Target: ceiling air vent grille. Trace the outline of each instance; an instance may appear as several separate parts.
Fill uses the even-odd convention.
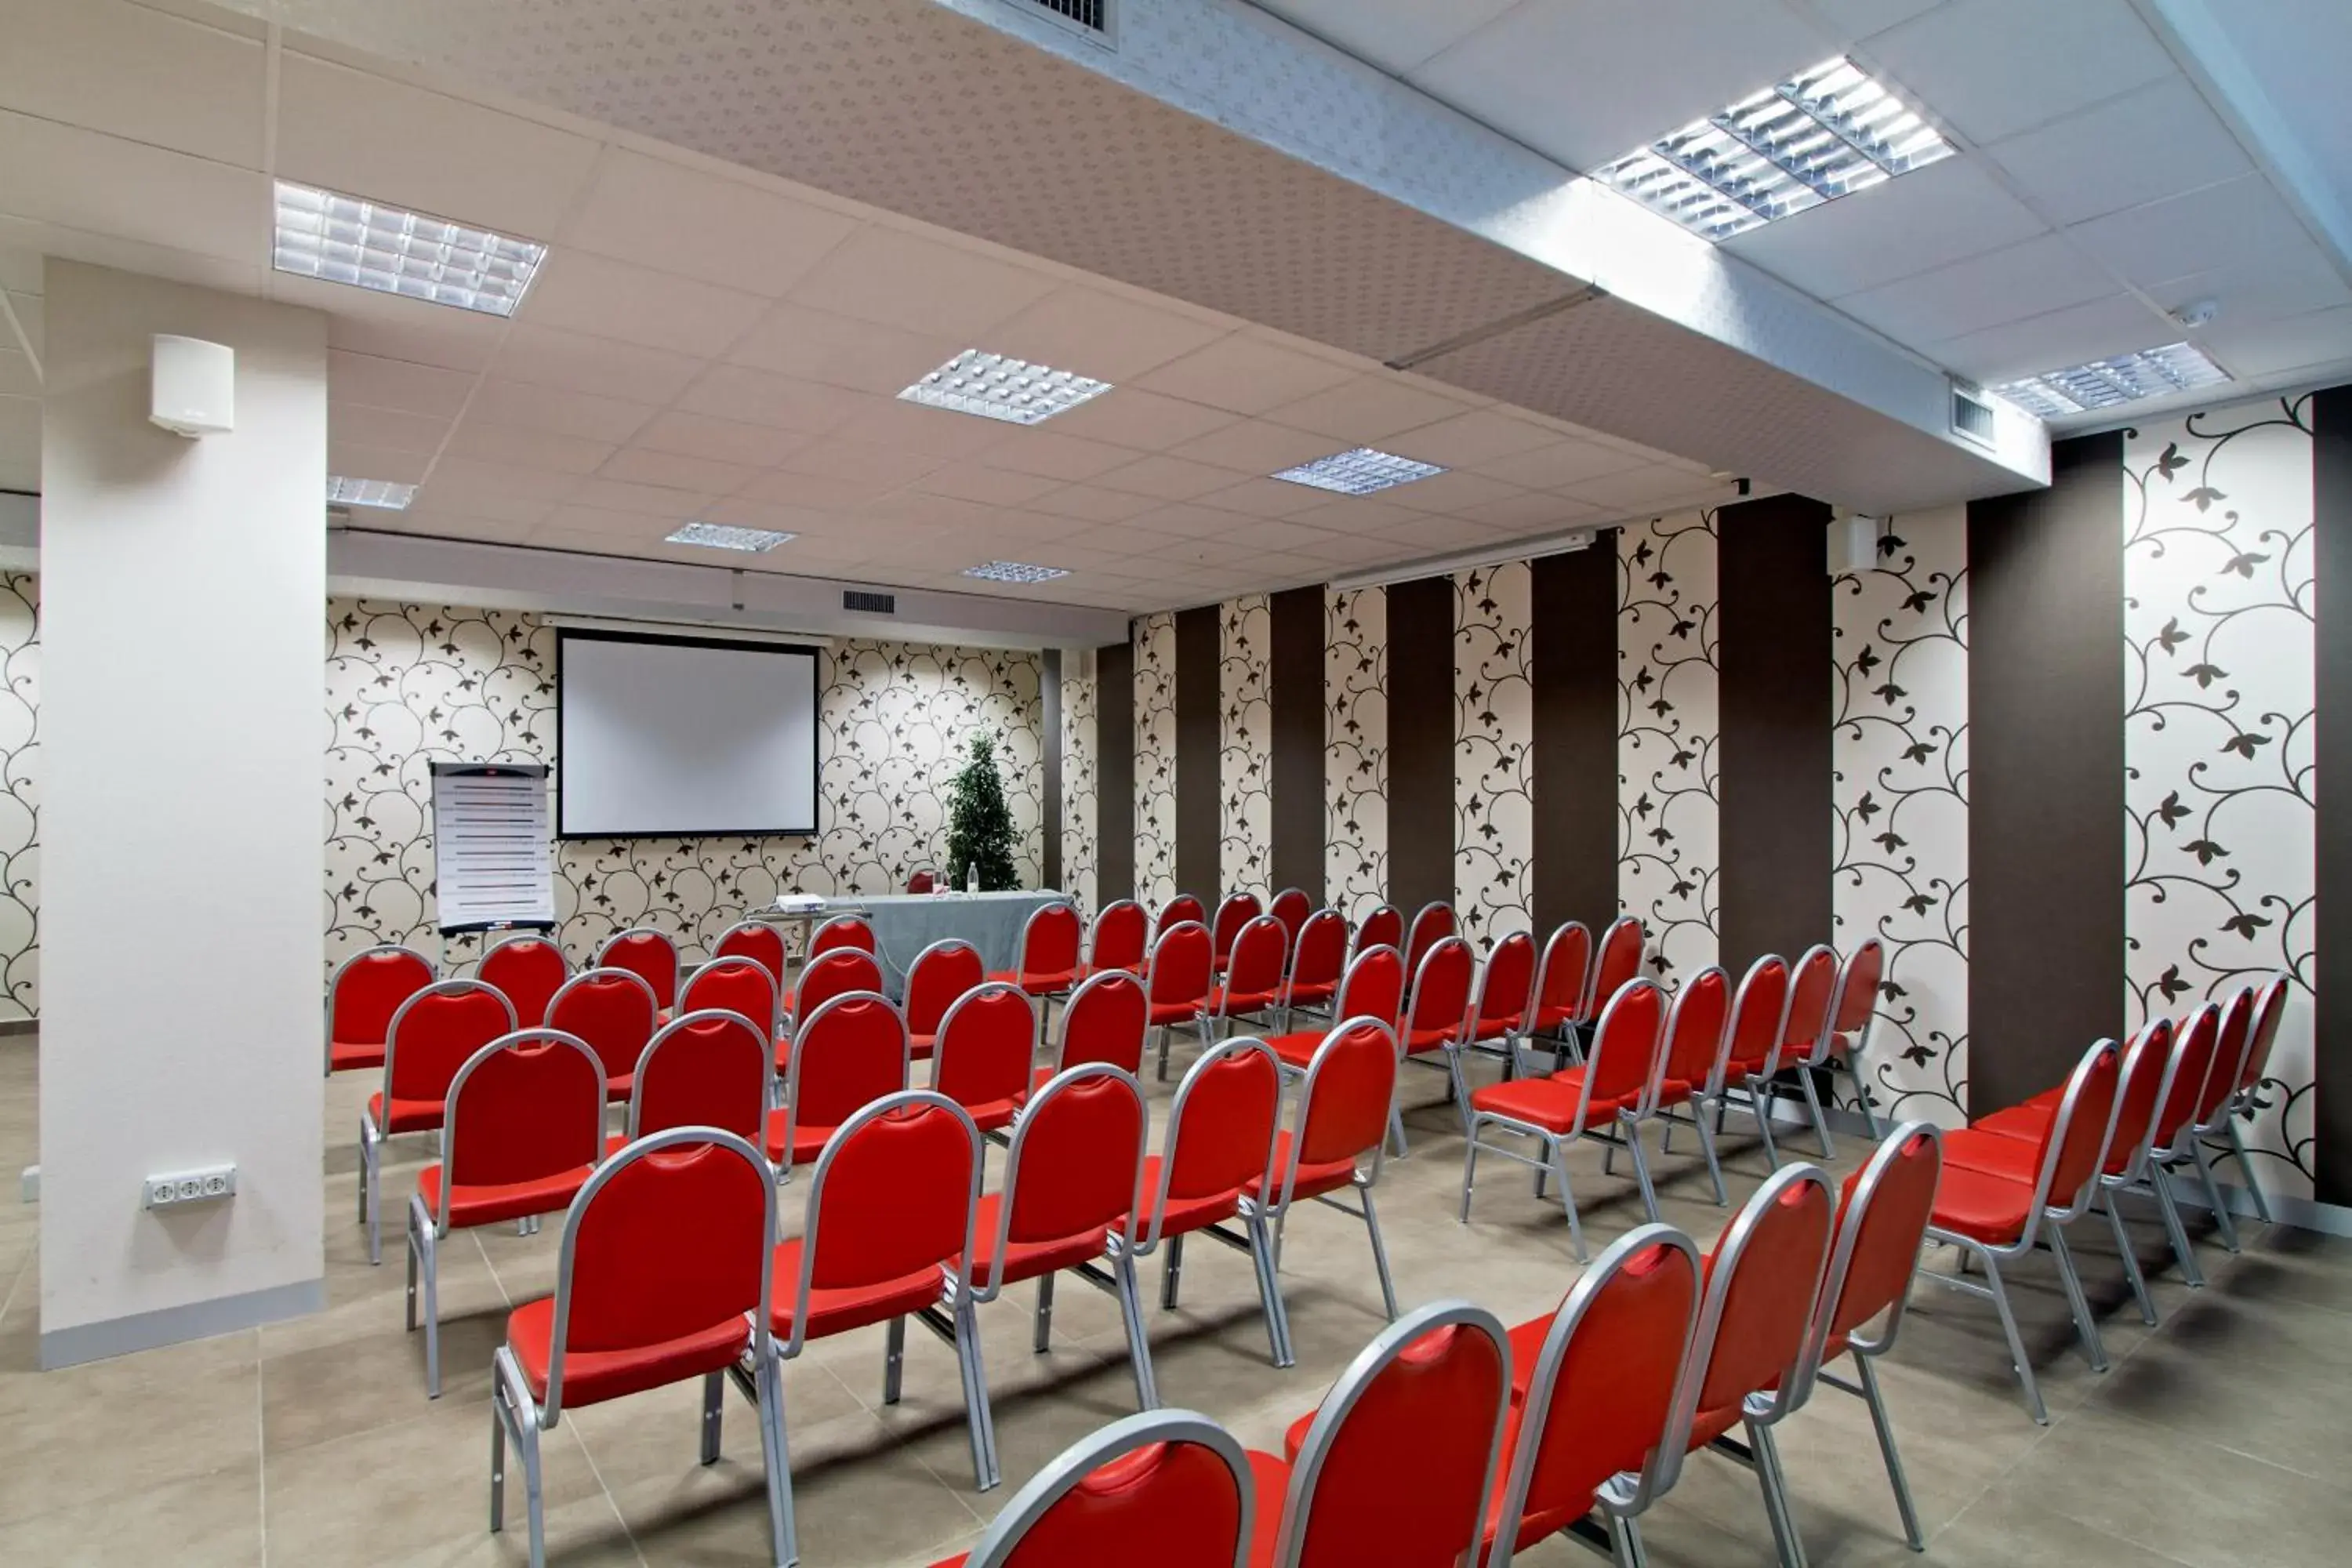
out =
[[[1030,12],[1042,12],[1060,25],[1101,44],[1110,45],[1116,42],[1118,0],[1009,0],[1010,4]]]
[[[843,607],[845,611],[886,615],[895,614],[895,595],[855,590],[845,590],[842,596]]]
[[[1996,415],[1990,400],[1979,385],[1954,378],[1951,384],[1951,428],[1956,435],[1979,445],[1990,448],[1997,445]]]

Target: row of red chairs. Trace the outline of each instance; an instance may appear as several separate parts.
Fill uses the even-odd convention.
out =
[[[1804,1562],[1773,1434],[1825,1383],[1869,1404],[1908,1544],[1924,1545],[1874,1364],[1893,1344],[1939,1176],[1938,1134],[1924,1122],[1898,1127],[1835,1196],[1818,1166],[1782,1168],[1750,1199],[1704,1260],[1687,1235],[1655,1223],[1629,1233],[1586,1271],[1553,1314],[1510,1329],[1468,1301],[1435,1302],[1391,1324],[1341,1375],[1318,1408],[1288,1428],[1285,1456],[1246,1451],[1211,1418],[1186,1410],[1152,1413],[1123,1420],[1067,1450],[1012,1498],[973,1551],[938,1568],[1037,1568],[1113,1561],[1151,1568],[1502,1567],[1548,1535],[1568,1531],[1628,1565],[1643,1561],[1641,1519],[1675,1483],[1687,1455],[1713,1450],[1755,1473],[1782,1562]],[[1851,1355],[1859,1381],[1849,1383],[1825,1369]]]

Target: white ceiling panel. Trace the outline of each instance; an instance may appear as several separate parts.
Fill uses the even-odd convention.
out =
[[[1417,510],[1441,514],[1465,510],[1472,507],[1528,493],[1523,489],[1468,469],[1458,468],[1383,492],[1388,500]]]
[[[1997,142],[1986,151],[2054,223],[2070,224],[2198,188],[2243,174],[2251,167],[2244,151],[2185,78],[2175,74],[2036,130]]]
[[[856,412],[831,434],[832,437],[923,454],[940,458],[968,458],[981,456],[1005,441],[1015,427],[1003,422],[933,408],[898,399],[859,398]]]
[[[1863,40],[1902,24],[1946,2],[1942,0],[1810,0],[1811,10],[1843,39]]]
[[[264,286],[269,298],[328,313],[330,345],[355,352],[477,374],[489,363],[507,331],[507,321],[485,313],[463,310],[273,270],[266,275]]]
[[[1488,21],[1511,9],[1517,0],[1253,0],[1256,5],[1354,56],[1393,75],[1403,76]]]
[[[1488,409],[1474,409],[1391,437],[1390,448],[1401,455],[1449,468],[1456,468],[1498,459],[1555,444],[1559,438],[1551,431],[1509,415]]]
[[[785,434],[765,425],[731,421],[675,409],[656,416],[635,433],[632,445],[650,450],[730,463],[761,467],[771,466],[804,444],[809,437]]]
[[[610,444],[626,442],[652,419],[656,410],[647,405],[493,377],[483,378],[467,409],[468,418]]]
[[[1866,58],[1940,120],[1979,145],[1988,144],[2167,76],[2174,70],[2171,59],[2126,0],[1952,0],[1870,41]]]
[[[1086,480],[1132,460],[1134,453],[1128,448],[1034,426],[1013,428],[1003,441],[988,449],[982,458],[989,467],[1064,481]]]
[[[394,483],[421,484],[431,462],[431,454],[331,441],[328,449],[328,471],[332,475]]]
[[[16,347],[0,347],[0,396],[37,397],[41,395],[41,378],[35,371],[32,359]]]
[[[701,508],[718,498],[718,491],[698,491],[603,479],[590,479],[581,482],[566,495],[566,504],[667,520],[678,520],[697,516]]]
[[[1517,495],[1480,503],[1450,515],[1448,520],[1517,534],[1538,533],[1579,525],[1604,514],[1601,510],[1560,495],[1525,491]]]
[[[1092,482],[1099,488],[1126,491],[1169,500],[1192,500],[1233,485],[1243,475],[1235,470],[1165,455],[1155,455],[1142,458],[1097,477]]]
[[[270,197],[268,182],[257,173],[79,128],[0,110],[0,214],[118,239],[260,268],[268,260]],[[44,237],[37,247],[53,254],[72,254]]]
[[[1531,450],[1486,461],[1477,466],[1477,472],[1522,489],[1547,489],[1574,485],[1598,476],[1641,467],[1644,460],[1613,447],[1594,442],[1562,439]]]
[[[1055,280],[1036,269],[1023,268],[888,226],[871,226],[857,232],[821,260],[791,291],[791,298],[803,305],[865,321],[962,339],[967,346],[986,346],[979,337],[1044,297],[1056,286]]]
[[[1135,389],[1124,388],[1115,395],[1098,397],[1055,418],[1054,432],[1142,450],[1164,450],[1236,422],[1234,415],[1222,410]]]
[[[1266,478],[1248,479],[1203,498],[1206,502],[1220,509],[1256,517],[1288,518],[1327,502],[1330,493],[1309,487]]]
[[[428,455],[437,451],[451,429],[449,419],[331,398],[329,405],[329,435],[331,442],[386,448]],[[0,362],[0,393],[23,390],[8,384],[5,362]]]
[[[1061,481],[1053,479],[976,465],[949,467],[927,476],[917,483],[927,491],[997,507],[1022,508],[1051,490],[1061,488]],[[1049,514],[1034,514],[1058,523],[1070,521]]]
[[[540,327],[520,319],[511,326],[494,363],[495,373],[501,377],[623,400],[667,403],[676,400],[704,366],[702,362],[689,355],[604,338]]]
[[[1244,474],[1272,474],[1332,452],[1332,442],[1328,437],[1262,420],[1243,420],[1174,447],[1172,455]]]
[[[32,490],[39,489],[41,403],[36,398],[0,396],[0,488]]]
[[[1195,318],[1114,297],[1098,289],[1071,284],[1060,289],[989,331],[987,348],[1001,354],[1119,384],[1231,333],[1231,327],[1208,324]]]
[[[1035,510],[1100,523],[1115,523],[1134,518],[1152,509],[1157,503],[1154,498],[1103,489],[1093,485],[1074,483],[1040,495],[1029,503]]]
[[[527,318],[533,325],[572,331],[708,358],[720,354],[752,327],[768,304],[758,296],[592,255],[559,250],[551,253],[526,297]]]
[[[730,352],[731,361],[782,375],[891,396],[971,344],[959,336],[909,331],[788,302],[776,305]]]
[[[2114,278],[2062,236],[2049,235],[1840,300],[1839,306],[1864,321],[1906,343],[1934,342],[2117,292]]]
[[[1276,423],[1324,436],[1347,445],[1372,444],[1404,431],[1450,419],[1464,412],[1465,404],[1394,375],[1375,372],[1270,410],[1266,416]]]
[[[759,471],[758,467],[640,447],[629,447],[611,456],[599,471],[600,477],[631,483],[717,494],[731,493]]]
[[[779,298],[859,226],[857,219],[751,184],[618,148],[607,150],[578,210],[566,220],[559,237],[562,245],[719,286]]]
[[[473,380],[463,374],[443,368],[331,349],[327,357],[330,399],[415,413],[443,419],[454,419],[464,406]]]
[[[2091,301],[2005,323],[1935,344],[1928,351],[1937,361],[1963,374],[1984,382],[2000,382],[2151,347],[2179,338],[2180,330],[2164,321],[2139,299],[2119,292]]]
[[[2218,304],[2222,319],[2255,322],[2330,309],[2352,302],[2352,288],[2347,288],[2343,272],[2312,242],[2284,246],[2260,259],[2147,286],[2147,296],[2162,310],[2176,310],[2208,300]]]
[[[582,476],[593,473],[616,449],[611,445],[540,430],[487,423],[469,418],[461,422],[447,447],[452,456],[561,474]]]
[[[1245,331],[1225,337],[1139,379],[1139,387],[1239,414],[1257,414],[1342,384],[1358,373],[1332,361],[1281,345]]]
[[[262,165],[264,119],[256,111],[263,89],[264,49],[253,40],[118,0],[0,0],[0,106],[156,146],[173,148],[216,162],[257,169]]]
[[[277,173],[285,177],[496,229],[520,237],[547,240],[587,178],[598,153],[596,142],[481,106],[289,51],[280,68]]]
[[[836,387],[732,364],[717,364],[705,368],[677,402],[677,406],[689,412],[762,425],[814,436],[836,427],[864,406],[863,395]]]
[[[435,467],[427,494],[461,510],[478,510],[478,501],[494,500],[551,504],[566,500],[583,482],[577,475],[541,468],[515,465],[446,455]]]
[[[2263,262],[2268,257],[2310,245],[2306,232],[2272,185],[2260,175],[2251,174],[2074,226],[2067,233],[2134,284],[2144,285],[2200,272]]]
[[[945,455],[921,452],[899,446],[877,446],[834,436],[794,451],[784,459],[783,467],[801,474],[840,480],[852,485],[871,485],[871,496],[910,483],[945,465],[950,460]]]
[[[2263,322],[2219,321],[2200,334],[2223,365],[2241,376],[2276,375],[2303,369],[2329,366],[2333,379],[2342,379],[2341,363],[2352,359],[2352,305],[2294,319]]]
[[[1823,299],[1835,299],[2046,233],[2048,226],[1970,157],[1952,157],[1885,184],[1733,237],[1724,247],[1803,290]]]

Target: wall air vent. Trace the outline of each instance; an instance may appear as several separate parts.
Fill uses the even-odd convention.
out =
[[[1997,446],[1996,416],[1990,401],[1981,387],[1975,383],[1951,378],[1951,428],[1955,434],[1984,447],[1992,448]]]
[[[1034,13],[1042,13],[1054,22],[1097,43],[1113,47],[1117,44],[1118,0],[1003,0],[1019,9]]]
[[[895,595],[856,590],[845,590],[842,596],[843,608],[846,611],[884,615],[895,614]]]

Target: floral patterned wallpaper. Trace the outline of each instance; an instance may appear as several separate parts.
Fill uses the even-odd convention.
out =
[[[1159,614],[1135,622],[1135,828],[1137,838],[1135,866],[1139,899],[1149,910],[1156,910],[1176,895],[1176,632],[1173,614]]]
[[[2283,970],[2297,982],[2269,1068],[2270,1108],[2250,1138],[2270,1190],[2308,1197],[2313,1166],[2312,994],[2315,923],[2314,499],[2309,398],[2244,405],[2126,431],[2125,516],[2127,983],[2131,1020],[2186,1010]]]
[[[1098,907],[1098,752],[1097,721],[1100,680],[1093,672],[1075,673],[1079,660],[1066,654],[1062,684],[1062,780],[1063,796],[1062,847],[1063,887],[1089,920]]]
[[[1532,570],[1527,562],[1517,562],[1455,574],[1455,903],[1464,933],[1482,947],[1513,931],[1532,930],[1534,805],[1532,796],[1533,688],[1531,682]]]
[[[1326,900],[1353,921],[1387,899],[1388,824],[1387,624],[1385,589],[1374,587],[1326,593],[1325,677]]]
[[[1718,960],[1718,773],[1717,513],[1706,511],[1626,524],[1619,529],[1619,896],[1621,908],[1646,923],[1654,973],[1669,983]]]
[[[1881,1114],[1964,1125],[1968,1069],[1968,607],[1966,509],[1958,507],[1889,520],[1873,568],[1832,579],[1833,693],[1834,943],[1843,952],[1874,935],[1887,949],[1887,964],[1864,1068]],[[1843,1101],[1853,1102],[1849,1080],[1832,1080]]]
[[[37,577],[28,574],[0,574],[0,978],[5,978],[5,993],[0,993],[0,1020],[33,1019],[38,1016],[38,725],[40,635]]]
[[[1033,883],[1040,874],[1042,661],[1035,654],[844,640],[827,654],[820,696],[820,795],[827,814],[823,833],[811,838],[577,840],[554,846],[559,938],[575,963],[612,931],[642,922],[667,931],[695,958],[728,926],[782,890],[884,892],[902,888],[910,870],[938,862],[944,838],[943,789],[966,736],[983,727],[1002,736],[1022,875]],[[434,760],[553,762],[555,631],[525,614],[336,598],[328,604],[325,915],[330,963],[374,942],[403,942],[436,951],[429,766]],[[445,960],[453,966],[474,954],[477,938],[450,938]]]
[[[1272,811],[1271,615],[1268,596],[1255,594],[1220,605],[1220,892],[1255,891],[1263,899],[1271,895]]]

